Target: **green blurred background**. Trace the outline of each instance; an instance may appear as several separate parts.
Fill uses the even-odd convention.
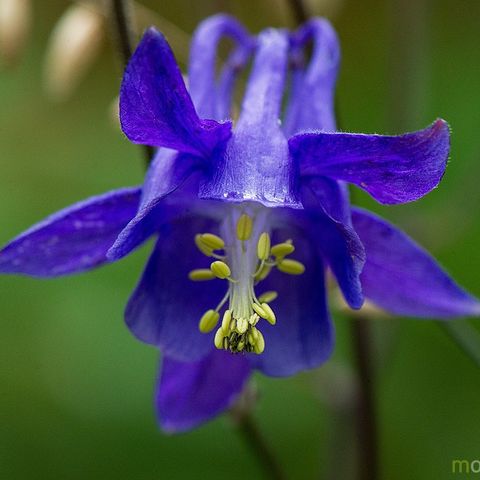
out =
[[[222,479],[261,478],[261,470],[229,419],[224,416],[193,432],[169,437],[158,430],[151,404],[159,354],[155,350],[136,341],[123,325],[122,309],[138,278],[151,246],[146,246],[120,263],[76,277],[45,281],[14,277],[0,277],[0,479]],[[316,13],[329,15],[339,33],[343,54],[338,93],[339,114],[344,131],[395,133],[424,127],[438,116],[448,120],[452,128],[452,160],[440,188],[412,206],[380,207],[359,192],[358,201],[390,218],[432,251],[459,282],[480,297],[480,191],[478,180],[480,173],[480,2],[476,0],[362,0],[313,0],[308,4]],[[144,165],[139,149],[129,144],[111,119],[110,110],[121,79],[121,65],[110,42],[106,43],[78,88],[64,102],[52,102],[44,92],[42,77],[49,34],[71,1],[34,2],[33,30],[23,56],[16,68],[0,70],[0,240],[1,244],[46,215],[80,199],[121,186],[141,183]],[[379,413],[382,474],[385,479],[452,479],[452,459],[480,460],[480,371],[435,322],[391,318],[375,322],[377,381],[376,390]],[[255,416],[289,475],[293,479],[325,478],[347,480],[354,465],[353,427],[348,392],[352,375],[348,319],[335,314],[338,342],[334,358],[324,368],[282,381],[256,376],[261,397]],[[254,32],[268,26],[294,26],[287,3],[277,0],[177,1],[147,1],[142,3],[189,35],[201,19],[221,10],[233,13]],[[186,36],[171,34],[172,46],[180,48]]]

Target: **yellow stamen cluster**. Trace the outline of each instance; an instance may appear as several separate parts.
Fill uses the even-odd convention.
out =
[[[304,265],[296,260],[285,258],[296,250],[291,240],[271,246],[271,239],[269,233],[255,227],[255,219],[243,212],[236,221],[234,239],[228,244],[220,236],[210,233],[197,234],[194,241],[197,247],[205,256],[215,258],[210,267],[192,270],[189,274],[190,281],[204,281],[218,278],[229,282],[228,291],[217,307],[204,313],[199,322],[199,330],[203,333],[209,333],[217,327],[220,317],[220,312],[228,300],[229,305],[223,314],[222,321],[214,336],[215,348],[228,350],[233,353],[246,352],[263,353],[265,346],[265,340],[257,325],[262,319],[272,325],[276,325],[276,316],[270,305],[279,295],[274,291],[267,291],[257,297],[253,288],[271,273],[274,267],[287,274],[298,275],[305,271]]]
[[[228,350],[233,353],[248,352],[253,352],[259,354],[263,352],[265,347],[265,342],[262,333],[255,327],[260,319],[258,315],[254,313],[248,319],[242,318],[233,318],[231,310],[226,310],[224,314],[221,326],[217,331],[214,338],[215,348]]]

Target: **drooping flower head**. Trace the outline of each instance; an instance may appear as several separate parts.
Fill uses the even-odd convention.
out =
[[[21,235],[0,251],[0,271],[41,276],[69,274],[122,258],[155,233],[159,238],[141,279],[127,305],[125,322],[136,337],[161,349],[164,358],[156,396],[161,425],[168,430],[185,430],[217,414],[229,405],[254,368],[272,376],[284,376],[318,366],[329,357],[333,346],[333,329],[326,302],[325,271],[332,271],[349,306],[360,309],[365,296],[394,313],[423,317],[445,318],[480,314],[479,302],[456,285],[429,255],[404,234],[376,216],[349,205],[347,183],[354,184],[385,205],[415,201],[436,187],[444,173],[449,151],[449,128],[441,119],[424,130],[399,136],[366,135],[336,132],[333,103],[339,55],[336,33],[325,19],[312,19],[295,32],[267,29],[254,38],[232,18],[220,14],[203,22],[193,37],[187,87],[165,37],[153,28],[146,31],[125,72],[120,93],[120,116],[123,131],[130,140],[158,148],[141,189],[119,190],[70,207]],[[238,118],[233,122],[232,103],[238,75],[251,64]],[[218,44],[227,35],[235,44],[218,77],[216,71]],[[306,61],[305,49],[313,44],[311,59]]]

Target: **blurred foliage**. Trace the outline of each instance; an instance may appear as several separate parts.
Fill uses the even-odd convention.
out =
[[[261,471],[225,417],[191,433],[169,437],[158,432],[151,402],[158,360],[156,351],[134,340],[122,323],[122,309],[141,271],[151,244],[118,264],[80,276],[48,281],[0,276],[2,334],[0,338],[0,479],[58,479],[236,479],[260,477]],[[418,9],[412,5],[411,16],[396,12],[403,0],[311,1],[318,13],[331,12],[342,43],[343,58],[338,95],[343,130],[384,133],[418,129],[441,115],[452,124],[452,160],[440,188],[412,206],[379,207],[359,192],[358,201],[392,219],[433,252],[461,284],[479,296],[480,177],[480,52],[479,46],[480,3],[476,0],[423,0],[423,21],[415,23]],[[44,216],[74,201],[121,186],[141,183],[143,172],[141,152],[125,140],[108,114],[121,77],[120,64],[110,43],[106,45],[74,95],[65,103],[51,103],[42,91],[42,73],[48,34],[70,2],[52,0],[42,6],[35,2],[33,31],[23,58],[14,70],[0,71],[0,192],[1,243]],[[376,322],[378,382],[377,390],[380,416],[382,469],[385,479],[450,479],[452,458],[478,459],[480,430],[480,371],[434,322],[396,319]],[[349,330],[344,317],[336,315],[338,343],[333,361],[320,370],[281,381],[257,376],[262,395],[256,416],[292,479],[344,478],[345,464],[351,464],[352,439],[336,445],[336,429],[351,418],[334,405],[342,395],[341,384],[328,381],[336,364],[349,371]],[[293,26],[287,5],[279,0],[228,0],[160,2],[149,0],[146,5],[188,34],[202,18],[221,10],[232,12],[254,32],[267,26]],[[407,71],[398,64],[406,53],[415,56]],[[331,452],[337,452],[332,465]]]

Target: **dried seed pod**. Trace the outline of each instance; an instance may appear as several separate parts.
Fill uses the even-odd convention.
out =
[[[47,92],[54,100],[64,100],[71,95],[98,55],[105,36],[105,18],[100,9],[92,4],[74,4],[66,10],[57,23],[50,37],[45,63],[44,74],[44,81]]]
[[[12,65],[17,61],[23,50],[31,28],[32,12],[31,4],[30,0],[0,0],[0,56],[4,64],[8,66]]]

